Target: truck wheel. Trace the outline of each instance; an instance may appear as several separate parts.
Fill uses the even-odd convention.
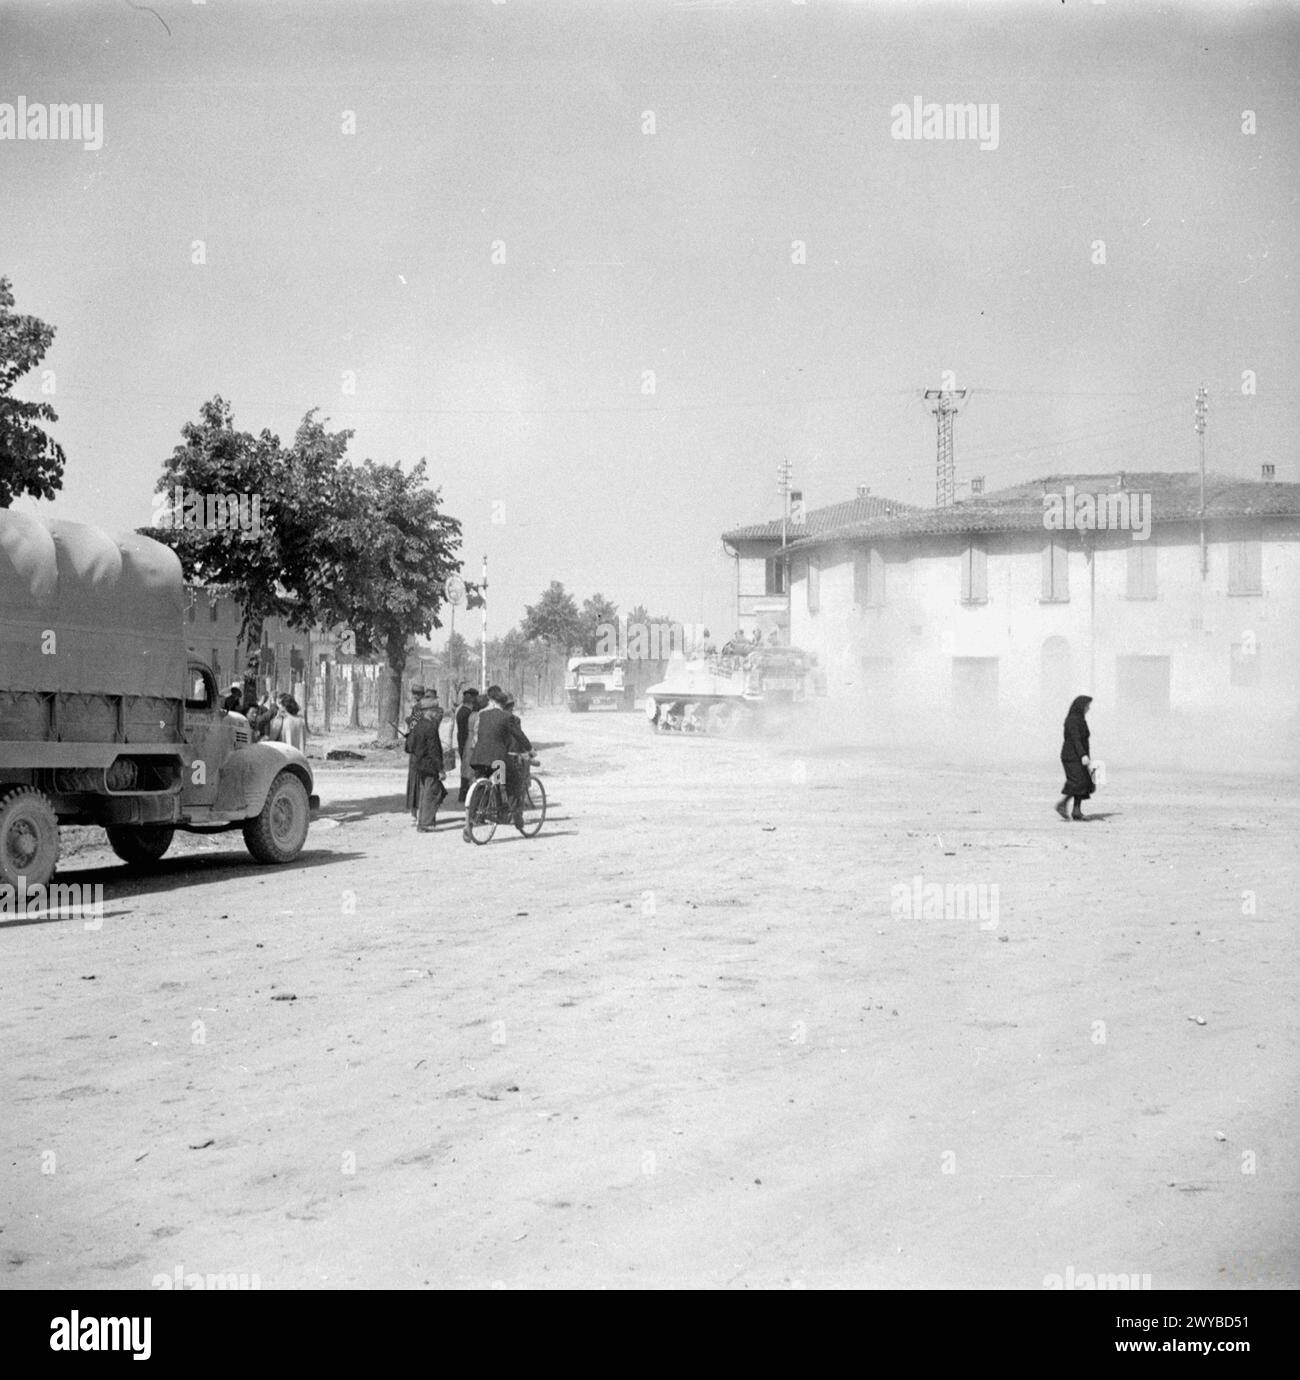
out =
[[[0,882],[12,887],[45,885],[53,874],[59,855],[58,819],[46,796],[33,787],[19,787],[0,796]]]
[[[148,825],[142,826],[112,825],[106,827],[109,844],[118,857],[134,867],[146,867],[160,860],[167,851],[174,838],[174,827],[166,825]]]
[[[270,864],[289,862],[299,854],[306,839],[310,821],[308,793],[301,781],[292,771],[282,770],[273,780],[262,809],[258,815],[246,820],[243,826],[244,839],[249,851],[258,862]]]

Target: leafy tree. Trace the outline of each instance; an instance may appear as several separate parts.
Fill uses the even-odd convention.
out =
[[[527,640],[543,642],[548,648],[565,652],[578,640],[581,628],[581,618],[575,601],[559,581],[552,581],[535,606],[526,606],[521,628],[522,634]]]
[[[498,682],[512,689],[522,689],[522,677],[529,664],[530,650],[528,641],[518,628],[512,628],[499,640],[496,650],[496,664],[499,668]]]
[[[322,590],[338,570],[324,546],[310,539],[333,502],[335,485],[329,464],[321,458],[287,453],[276,436],[264,429],[258,436],[236,429],[231,405],[218,396],[200,406],[199,420],[182,425],[182,442],[165,462],[156,489],[153,523],[140,531],[174,548],[187,580],[226,587],[242,608],[240,637],[252,651],[245,680],[247,691],[255,689],[256,655],[266,618],[278,616],[300,629],[316,621]],[[238,505],[217,514],[211,502],[238,497]]]
[[[0,277],[0,508],[8,508],[16,497],[26,494],[39,499],[51,499],[61,487],[65,460],[63,449],[37,423],[57,421],[57,415],[49,403],[36,403],[12,397],[12,387],[21,377],[39,365],[54,339],[56,329],[33,316],[14,313],[15,298],[9,278]]]
[[[442,666],[445,674],[451,685],[452,692],[457,693],[465,686],[476,680],[471,662],[471,650],[467,639],[457,632],[452,632],[442,654]]]
[[[595,655],[602,625],[613,628],[617,626],[618,609],[617,605],[601,594],[597,593],[584,600],[580,614],[580,623],[578,640],[581,652]]]
[[[582,618],[572,596],[558,580],[552,580],[535,604],[527,604],[523,611],[523,621],[520,627],[524,637],[534,645],[538,657],[533,666],[538,700],[542,697],[542,683],[545,679],[547,693],[551,679],[551,662],[558,654],[561,662],[581,636]]]
[[[347,501],[338,509],[337,528],[329,545],[341,555],[332,588],[322,602],[332,622],[343,623],[354,632],[359,655],[384,654],[390,671],[380,716],[380,741],[396,741],[401,705],[401,680],[406,667],[409,641],[442,626],[437,614],[442,605],[444,581],[459,570],[460,523],[440,510],[440,491],[428,489],[424,459],[405,474],[399,466],[366,460],[363,465],[346,471]]]
[[[543,680],[546,680],[549,695],[551,662],[557,654],[562,661],[580,638],[582,625],[580,613],[574,600],[559,581],[552,581],[535,606],[526,606],[521,626],[522,636],[535,646],[537,660],[530,669],[534,671],[537,697],[541,700]]]

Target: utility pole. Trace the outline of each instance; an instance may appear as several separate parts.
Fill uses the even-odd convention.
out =
[[[778,491],[781,497],[781,517],[782,527],[780,565],[786,603],[786,623],[785,636],[788,642],[790,635],[791,608],[790,603],[790,575],[786,556],[789,501],[792,473],[792,462],[787,459],[778,464]]]
[[[1208,389],[1202,384],[1196,393],[1194,430],[1198,433],[1200,482],[1199,516],[1201,559],[1201,570],[1203,581],[1208,571],[1208,560],[1205,523],[1205,436],[1208,408]]]
[[[487,577],[487,558],[486,553],[483,558],[480,592],[482,598],[481,609],[481,636],[480,671],[481,691],[486,693],[487,685],[487,615],[486,594],[488,586]]]
[[[923,398],[929,411],[937,418],[937,451],[936,508],[952,507],[955,499],[955,468],[953,444],[953,417],[965,403],[969,389],[926,389]]]

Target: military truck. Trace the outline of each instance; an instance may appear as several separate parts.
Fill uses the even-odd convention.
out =
[[[568,662],[566,678],[566,699],[569,712],[586,712],[592,709],[634,710],[635,706],[635,692],[625,682],[626,662],[614,656],[600,655],[572,657]]]
[[[201,833],[240,829],[250,853],[260,863],[286,863],[300,854],[317,801],[310,766],[302,752],[277,742],[253,743],[247,719],[221,708],[214,671],[185,646],[185,598],[180,563],[169,547],[133,533],[116,539],[88,525],[0,510],[0,886],[44,886],[58,863],[60,825],[101,825],[116,855],[138,868],[163,857],[178,830]]]

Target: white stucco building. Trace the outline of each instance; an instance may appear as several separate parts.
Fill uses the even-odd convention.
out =
[[[904,697],[910,709],[1059,716],[1074,693],[1090,693],[1122,711],[1157,716],[1183,710],[1290,720],[1300,704],[1300,484],[1207,477],[1203,523],[1198,474],[1112,473],[1050,477],[972,498],[949,508],[855,515],[852,503],[809,515],[808,530],[789,545],[788,638],[815,656],[826,673],[829,693],[887,705]],[[1148,535],[1132,530],[1048,529],[1045,495],[1096,495],[1100,512],[1148,514]],[[756,581],[770,581],[772,554],[744,529],[724,537],[738,552],[738,614],[762,606]]]

